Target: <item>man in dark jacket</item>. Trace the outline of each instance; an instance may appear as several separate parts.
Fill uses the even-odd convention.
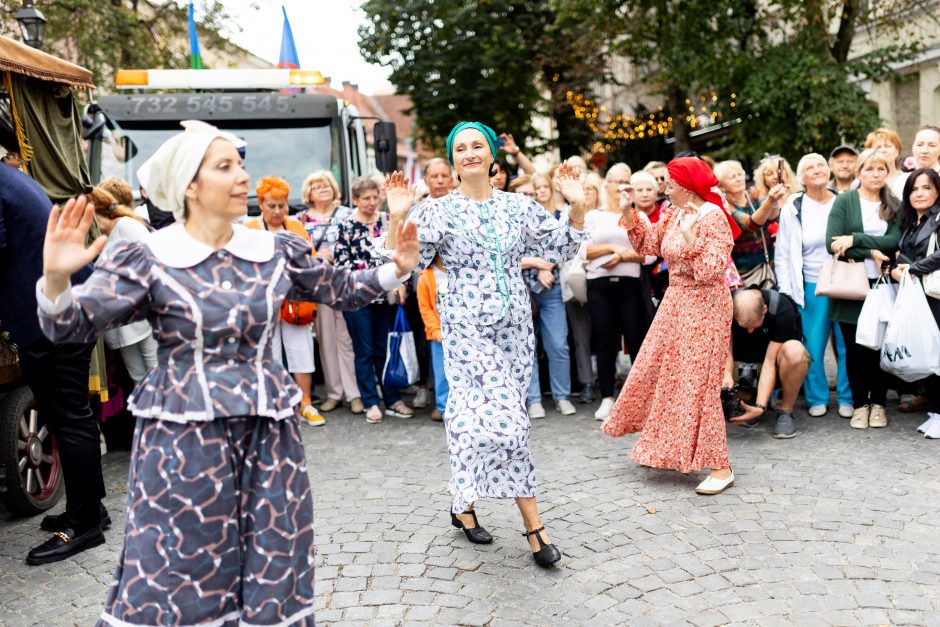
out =
[[[30,551],[26,559],[30,565],[58,561],[105,542],[102,527],[111,523],[101,501],[105,493],[101,465],[98,428],[88,400],[89,359],[95,344],[53,344],[41,333],[37,315],[36,284],[43,271],[43,244],[51,207],[48,197],[38,184],[20,170],[0,167],[0,322],[18,346],[23,374],[35,397],[40,414],[57,441],[66,490],[66,511],[59,516],[45,516],[40,528],[55,533],[50,539]],[[90,274],[90,268],[74,277],[79,282]]]

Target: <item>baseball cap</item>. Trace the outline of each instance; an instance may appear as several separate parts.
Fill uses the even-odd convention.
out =
[[[852,145],[842,144],[833,149],[830,154],[830,159],[835,157],[838,154],[844,152],[851,152],[853,155],[858,156],[858,152]]]

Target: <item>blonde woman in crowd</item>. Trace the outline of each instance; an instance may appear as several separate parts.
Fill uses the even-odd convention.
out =
[[[889,157],[881,150],[867,149],[859,155],[856,172],[859,188],[842,193],[836,199],[829,215],[826,231],[827,251],[843,258],[864,261],[870,282],[874,282],[883,272],[897,250],[901,232],[896,214],[897,201],[889,191],[886,181],[890,166]],[[887,427],[887,420],[884,408],[887,390],[888,375],[880,370],[880,352],[856,344],[857,324],[863,301],[830,298],[830,318],[838,322],[844,338],[847,353],[846,360],[849,381],[852,391],[854,410],[850,426],[857,429]]]
[[[885,153],[889,166],[889,170],[886,180],[887,185],[896,198],[900,201],[908,174],[899,169],[902,146],[899,134],[891,129],[883,128],[878,128],[867,135],[864,145],[864,149],[876,149]]]
[[[795,176],[788,162],[779,155],[771,155],[762,159],[753,173],[754,185],[754,199],[761,204],[770,197],[777,206],[782,206],[788,197],[800,190],[795,180]],[[783,180],[779,180],[779,172],[782,168]]]
[[[344,399],[349,402],[352,413],[361,415],[365,410],[356,382],[353,345],[342,313],[323,304],[318,306],[315,328],[325,383],[327,399],[319,406],[321,412],[331,411],[341,404]],[[335,204],[339,197],[339,187],[329,171],[319,171],[311,174],[303,181],[302,196],[307,206],[307,210],[297,215],[310,237],[314,250],[332,263],[332,252],[339,234],[339,225],[353,213],[351,209]]]

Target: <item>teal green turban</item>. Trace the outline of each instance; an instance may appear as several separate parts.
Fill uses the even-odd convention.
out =
[[[454,163],[452,154],[453,142],[455,137],[459,132],[468,128],[472,128],[481,132],[488,142],[494,161],[497,157],[497,147],[498,139],[496,133],[488,126],[479,122],[469,122],[463,121],[455,125],[448,135],[445,146],[447,157],[452,166]]]

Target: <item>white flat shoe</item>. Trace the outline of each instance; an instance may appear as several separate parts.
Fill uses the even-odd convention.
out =
[[[731,474],[727,479],[718,479],[710,475],[696,487],[696,493],[704,495],[715,495],[721,493],[733,485],[734,481],[733,470]]]

